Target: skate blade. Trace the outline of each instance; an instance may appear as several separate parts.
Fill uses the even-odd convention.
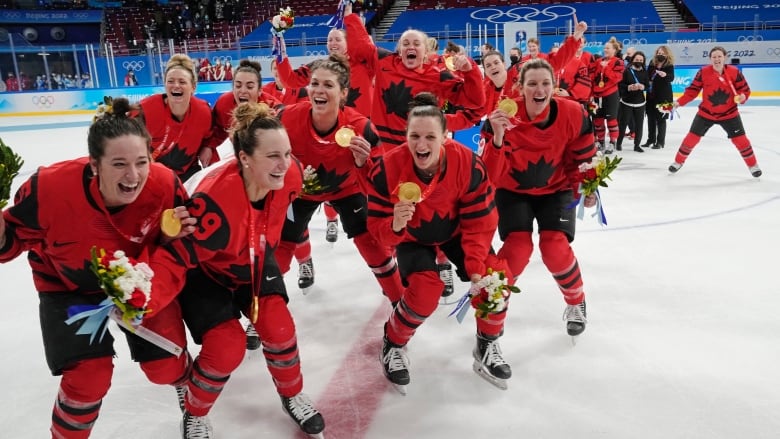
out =
[[[573,335],[575,336],[571,336],[571,340],[572,346],[576,346],[577,345],[577,341],[580,335]]]
[[[507,380],[498,378],[492,375],[488,372],[483,369],[481,363],[475,360],[473,364],[473,369],[475,373],[491,384],[498,388],[502,390],[508,390],[508,385]]]
[[[442,296],[439,301],[440,306],[441,305],[449,305],[457,303],[460,300],[457,296],[456,298],[454,294],[453,295],[447,296]]]
[[[324,435],[321,431],[320,433],[314,434],[309,434],[308,436],[312,438],[321,439],[325,439]]]
[[[305,288],[302,288],[300,289],[303,295],[305,296],[312,292],[313,290],[313,285]]]
[[[407,394],[407,388],[406,390],[407,385],[403,385],[392,383],[391,384],[395,390],[403,396],[406,396]]]

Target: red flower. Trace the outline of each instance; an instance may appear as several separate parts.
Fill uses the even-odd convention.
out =
[[[146,298],[143,292],[136,288],[131,295],[131,298],[126,302],[130,305],[138,309],[142,309],[146,303]]]
[[[585,179],[592,180],[596,179],[598,176],[596,170],[593,168],[590,169],[589,168],[585,174]]]

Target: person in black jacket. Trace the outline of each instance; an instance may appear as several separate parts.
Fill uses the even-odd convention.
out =
[[[622,80],[618,85],[620,100],[620,108],[618,112],[618,136],[616,144],[616,150],[622,150],[622,142],[625,135],[625,131],[630,121],[633,121],[635,135],[634,140],[634,152],[644,152],[640,146],[642,135],[646,103],[645,92],[649,85],[648,75],[645,65],[645,56],[643,52],[637,50],[632,57],[631,61],[624,71]]]
[[[657,106],[661,104],[671,104],[673,100],[672,83],[674,79],[674,56],[667,46],[661,45],[656,50],[654,56],[650,62],[648,68],[649,85],[647,95],[647,109],[648,133],[647,142],[641,146],[646,148],[661,149],[665,146],[666,126],[669,113],[661,111]]]

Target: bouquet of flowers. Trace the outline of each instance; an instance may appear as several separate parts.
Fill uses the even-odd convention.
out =
[[[450,314],[450,316],[455,315],[458,322],[462,322],[468,308],[466,305],[470,300],[474,305],[476,309],[475,314],[477,318],[488,319],[490,314],[494,314],[502,312],[506,307],[509,296],[513,293],[519,293],[520,289],[510,284],[504,270],[494,270],[488,267],[487,273],[480,281],[473,283],[470,289],[459,301],[456,307]]]
[[[13,151],[10,146],[6,145],[0,137],[0,211],[7,205],[10,198],[10,192],[13,179],[17,176],[24,162],[23,161],[20,156]]]
[[[96,306],[75,306],[68,309],[69,318],[65,322],[69,324],[85,319],[77,334],[91,334],[91,342],[95,339],[97,332],[102,332],[98,340],[102,340],[107,328],[106,321],[113,309],[117,309],[125,326],[134,327],[140,325],[144,315],[149,312],[146,308],[149,302],[151,293],[151,280],[154,274],[150,267],[145,263],[136,261],[130,258],[122,251],[118,250],[109,255],[105,250],[92,247],[91,252],[91,270],[96,276],[100,286],[106,294],[108,298]]]
[[[97,106],[96,113],[93,117],[93,123],[99,120],[104,118],[106,114],[113,114],[113,98],[110,96],[104,96],[103,102]]]
[[[303,186],[302,193],[309,195],[315,195],[324,192],[325,188],[320,182],[317,172],[311,165],[307,165],[303,172]]]
[[[665,103],[660,103],[656,105],[656,109],[663,114],[668,114],[669,116],[669,120],[673,120],[676,112],[674,106],[672,102],[663,102]]]
[[[585,197],[596,194],[596,213],[593,215],[598,217],[599,222],[602,226],[607,224],[606,218],[604,214],[599,192],[599,187],[608,187],[606,180],[611,180],[611,174],[618,166],[623,159],[620,157],[615,157],[611,159],[599,152],[588,162],[580,164],[578,171],[579,186],[577,191],[580,195],[579,199],[575,201],[571,207],[578,206],[578,218],[582,219],[584,215],[584,201]]]
[[[271,24],[272,27],[271,32],[274,38],[272,55],[276,56],[276,60],[280,63],[282,61],[283,49],[283,33],[292,28],[294,24],[294,13],[290,7],[280,9],[278,14],[271,18]]]
[[[275,35],[279,35],[283,33],[293,27],[294,23],[294,13],[290,7],[288,7],[279,9],[279,14],[275,15],[271,20],[272,28],[272,33]]]

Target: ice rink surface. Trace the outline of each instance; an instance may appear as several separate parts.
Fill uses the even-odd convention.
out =
[[[507,391],[498,390],[471,371],[475,324],[470,316],[461,325],[447,315],[453,307],[443,305],[422,326],[408,346],[412,380],[405,398],[393,390],[384,378],[378,359],[383,324],[390,310],[370,272],[344,233],[332,249],[324,240],[325,218],[317,212],[310,227],[317,283],[306,297],[296,288],[297,268],[287,276],[291,309],[296,320],[306,391],[326,418],[326,439],[466,438],[617,438],[665,439],[776,438],[780,429],[780,374],[776,373],[780,358],[780,289],[776,270],[780,243],[780,150],[778,146],[778,106],[742,106],[741,113],[764,176],[753,178],[720,127],[714,126],[675,176],[666,171],[696,112],[692,103],[669,126],[666,149],[635,153],[626,139],[622,163],[608,189],[601,191],[609,224],[604,228],[586,213],[573,245],[584,275],[589,324],[574,347],[561,320],[565,302],[536,251],[517,284],[523,292],[513,297],[501,346],[514,371]],[[24,256],[0,267],[2,299],[0,310],[0,375],[5,383],[0,402],[0,438],[46,438],[59,379],[51,377],[45,363],[37,314],[37,297]],[[92,438],[179,438],[180,415],[173,388],[151,385],[131,359],[120,335],[112,388],[104,401]],[[260,351],[254,351],[235,372],[210,415],[217,439],[306,438],[283,412]],[[26,159],[17,185],[38,166],[86,154],[87,116],[0,118],[0,137]],[[467,284],[456,284],[457,295],[466,291]]]

